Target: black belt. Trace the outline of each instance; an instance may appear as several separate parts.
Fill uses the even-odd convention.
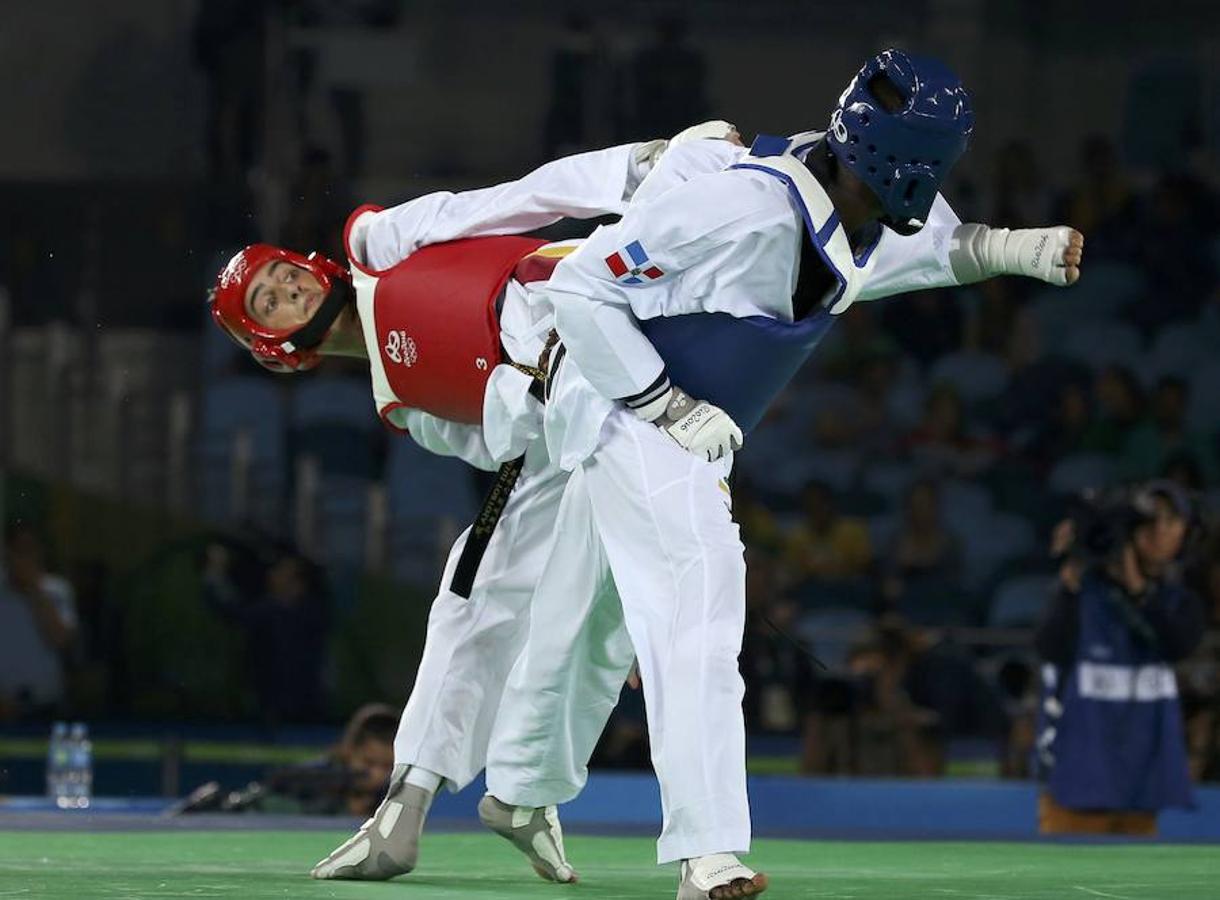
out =
[[[524,455],[502,464],[475,520],[468,533],[466,542],[455,569],[450,585],[450,592],[464,598],[469,598],[479,566],[522,470],[524,461]]]
[[[524,455],[502,464],[469,532],[450,583],[450,592],[464,598],[469,598],[479,566],[523,468]],[[541,402],[545,402],[553,372],[548,372],[551,352],[558,342],[557,332],[552,331],[548,337],[536,368],[512,361],[507,352],[500,347],[507,364],[533,378],[528,392]],[[557,369],[563,354],[563,348],[560,344],[553,366]]]

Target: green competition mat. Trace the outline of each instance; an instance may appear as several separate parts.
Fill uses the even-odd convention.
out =
[[[572,836],[568,841],[570,858],[582,877],[575,887],[542,883],[507,843],[482,833],[427,835],[417,872],[386,883],[316,882],[306,877],[309,866],[347,836],[346,832],[217,831],[177,831],[86,833],[0,831],[0,897],[117,900],[121,898],[302,898],[343,898],[423,900],[438,898],[625,900],[675,897],[676,867],[656,867],[653,841],[644,838]],[[766,898],[838,898],[842,900],[1094,900],[1214,900],[1220,896],[1220,849],[1211,846],[957,843],[873,843],[759,840],[749,860],[772,877]]]

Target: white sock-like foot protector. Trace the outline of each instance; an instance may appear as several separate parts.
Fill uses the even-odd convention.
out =
[[[683,861],[680,866],[680,880],[677,900],[708,900],[713,889],[739,881],[750,882],[743,896],[751,896],[762,893],[767,888],[767,879],[742,864],[733,853],[720,853]]]

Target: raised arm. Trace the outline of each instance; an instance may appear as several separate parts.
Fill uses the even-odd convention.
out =
[[[634,161],[633,152],[638,145],[624,145],[601,150],[578,154],[550,162],[519,179],[490,187],[457,193],[445,191],[432,193],[371,215],[366,227],[365,262],[374,268],[388,268],[425,245],[472,237],[521,233],[544,227],[566,217],[588,218],[606,214],[620,214],[625,208]]]
[[[1059,286],[1070,285],[1078,279],[1083,255],[1083,235],[1067,226],[1013,230],[974,223],[962,223],[943,196],[937,195],[926,226],[914,235],[905,236],[886,230],[876,250],[874,269],[856,301],[866,301],[922,289],[970,284],[1000,275],[1020,275],[1034,278]]]

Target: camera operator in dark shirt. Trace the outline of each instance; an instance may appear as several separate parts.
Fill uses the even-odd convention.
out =
[[[1036,648],[1043,660],[1043,693],[1035,762],[1045,785],[1038,812],[1042,833],[1081,833],[1156,834],[1156,814],[1163,808],[1191,806],[1193,802],[1178,689],[1172,665],[1192,653],[1202,637],[1205,621],[1202,601],[1181,584],[1183,560],[1197,527],[1191,499],[1175,483],[1158,481],[1085,500],[1075,515],[1055,531],[1056,553],[1065,554],[1058,591],[1035,635]]]

